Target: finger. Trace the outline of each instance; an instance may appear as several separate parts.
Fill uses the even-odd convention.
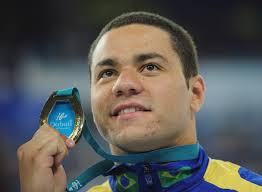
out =
[[[49,125],[47,124],[43,124],[34,136],[32,140],[32,148],[35,148],[35,153],[39,153],[39,151],[46,153],[46,155],[53,155],[54,157],[55,162],[54,162],[57,166],[61,162],[68,153],[68,149],[72,149],[75,145],[75,142],[71,139],[68,138],[61,134],[56,130]],[[51,145],[49,143],[56,143],[58,144],[57,149],[56,149],[52,147],[56,147]],[[49,145],[50,147],[43,151],[41,150],[44,148]]]
[[[57,182],[57,185],[55,185],[55,189],[54,192],[64,192],[66,189],[66,183],[67,177],[66,179],[65,171],[62,165],[61,165],[59,166],[58,166],[54,172],[54,180],[56,184]]]
[[[68,149],[63,141],[63,148],[58,149],[58,152],[54,159],[55,162],[54,162],[56,166],[59,166],[64,158],[68,155]]]
[[[72,149],[75,145],[75,141],[73,139],[67,138],[65,142],[66,146],[70,149]]]
[[[68,150],[65,144],[62,139],[58,139],[60,140],[54,140],[48,143],[44,146],[43,146],[39,152],[38,157],[39,161],[43,161],[44,162],[39,162],[37,161],[38,164],[43,164],[41,163],[45,162],[47,163],[42,165],[45,166],[52,167],[55,165],[59,165],[64,158],[68,154]]]
[[[75,145],[75,141],[73,139],[69,138],[64,135],[60,133],[56,130],[55,131],[56,133],[60,135],[61,139],[63,140],[66,145],[68,149],[72,149]],[[53,128],[51,127],[51,129],[55,129]]]
[[[55,132],[59,133],[61,137],[64,141],[65,142],[67,147],[70,149],[72,149],[75,145],[75,141],[72,139],[67,137],[59,132],[54,128],[47,124],[47,129],[51,129],[55,130]]]
[[[40,135],[38,134],[42,132],[45,130],[52,130],[52,128],[49,124],[45,123],[44,124],[40,126],[36,132],[34,133],[33,137],[38,136],[36,135]]]
[[[72,149],[75,145],[75,141],[72,139],[67,137],[59,132],[54,128],[52,127],[50,128],[55,129],[55,132],[56,130],[58,132],[65,143],[68,149]]]
[[[52,128],[47,126],[48,127],[41,127],[34,136],[31,141],[30,144],[32,147],[33,148],[38,151],[42,151],[40,150],[47,145],[52,142],[56,142],[56,140],[62,140],[60,141],[64,142],[60,135],[61,134]]]

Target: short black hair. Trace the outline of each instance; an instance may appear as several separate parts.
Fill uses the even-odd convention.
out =
[[[115,18],[111,21],[103,28],[98,36],[91,45],[90,50],[88,56],[88,61],[90,73],[91,78],[91,71],[92,59],[93,53],[99,41],[104,34],[109,31],[113,29],[132,24],[142,24],[157,27],[165,31],[170,35],[171,39],[171,43],[174,50],[179,56],[182,63],[183,70],[185,78],[188,85],[188,80],[192,77],[198,75],[198,59],[196,47],[194,42],[191,36],[184,28],[172,21],[164,17],[157,14],[145,12],[128,12],[130,13],[125,13]]]

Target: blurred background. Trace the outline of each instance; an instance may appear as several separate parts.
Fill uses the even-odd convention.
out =
[[[182,25],[193,37],[197,45],[200,59],[200,71],[206,80],[207,90],[206,101],[202,110],[198,113],[197,125],[199,141],[212,158],[217,158],[234,162],[262,174],[262,40],[262,1],[188,1],[128,0],[124,1],[118,0],[113,1],[91,0],[87,1],[74,0],[47,0],[43,1],[23,0],[24,1],[12,0],[0,3],[0,90],[0,145],[0,173],[1,191],[19,191],[18,167],[16,153],[17,147],[30,139],[38,127],[39,115],[44,104],[49,95],[55,90],[76,85],[80,89],[82,101],[87,110],[89,103],[89,83],[87,57],[89,47],[103,26],[113,18],[124,12],[141,10],[154,12],[167,17]],[[64,161],[69,180],[100,159],[90,148],[82,138],[77,146]],[[87,188],[104,180],[101,176],[86,187]]]

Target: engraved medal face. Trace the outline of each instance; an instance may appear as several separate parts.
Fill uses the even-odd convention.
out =
[[[63,135],[68,138],[72,138],[76,143],[77,141],[81,135],[82,130],[85,122],[84,113],[79,100],[76,95],[76,94],[66,96],[64,95],[56,95],[55,91],[49,98],[46,103],[41,113],[40,120],[40,125],[47,123],[58,131]]]
[[[71,105],[69,102],[56,102],[56,103],[48,117],[48,124],[59,131],[59,132],[67,137],[69,137],[72,133],[74,131],[75,119],[75,114]]]

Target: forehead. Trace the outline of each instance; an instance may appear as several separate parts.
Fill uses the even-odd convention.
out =
[[[93,66],[101,60],[110,57],[123,57],[127,58],[139,53],[146,52],[156,52],[163,55],[170,54],[170,52],[174,52],[173,48],[172,48],[170,35],[165,31],[157,27],[148,25],[138,24],[131,24],[119,28],[113,29],[103,35],[99,41],[94,51],[92,60]]]

